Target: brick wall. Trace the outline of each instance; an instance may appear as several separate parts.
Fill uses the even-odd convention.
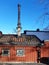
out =
[[[37,62],[37,52],[35,47],[31,46],[23,46],[11,45],[0,45],[0,61],[7,62]],[[41,47],[41,58],[44,57],[49,57],[49,42],[47,40],[45,43],[45,46]],[[3,48],[9,48],[10,52],[10,55],[8,56],[2,56],[2,54],[1,53]],[[24,49],[25,51],[24,56],[17,56],[16,54],[16,50],[19,49]]]
[[[37,56],[36,49],[34,47],[30,46],[12,46],[8,45],[10,46],[2,45],[4,46],[0,46],[0,54],[3,47],[4,48],[9,48],[10,50],[10,56],[4,56],[0,55],[0,61],[10,61],[23,62],[36,62],[37,60]],[[16,50],[19,49],[24,49],[25,51],[24,56],[17,56],[16,54]]]
[[[41,47],[41,57],[49,57],[49,41],[45,41],[45,46]]]

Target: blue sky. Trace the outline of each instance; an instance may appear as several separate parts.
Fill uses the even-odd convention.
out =
[[[18,7],[17,6],[19,2],[21,6],[21,18],[20,18],[20,21],[22,26],[22,33],[24,30],[36,30],[38,28],[40,29],[43,30],[44,28],[47,27],[49,23],[49,18],[48,17],[49,17],[49,15],[45,15],[44,13],[47,12],[49,10],[49,8],[46,7],[49,7],[49,5],[47,3],[49,2],[49,0],[0,0],[0,31],[2,31],[4,34],[11,34],[12,33],[12,34],[15,33],[17,30],[16,30],[16,27],[17,27],[17,22],[18,22]],[[45,19],[44,19],[45,16]],[[47,5],[46,4],[47,4]],[[16,30],[16,31],[15,30]]]

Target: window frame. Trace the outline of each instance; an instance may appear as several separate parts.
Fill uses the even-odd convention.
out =
[[[16,56],[22,57],[25,56],[25,50],[23,49],[16,49]],[[20,54],[20,51],[24,53],[22,54]],[[17,51],[18,51],[18,52],[17,53]]]
[[[2,56],[10,56],[10,50],[9,49],[2,49]],[[5,52],[7,50],[8,52],[8,54],[4,54],[4,50]]]

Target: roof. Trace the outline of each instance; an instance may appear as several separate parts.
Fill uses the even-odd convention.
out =
[[[19,37],[15,34],[2,34],[2,36],[0,38],[0,45],[4,45],[8,44],[9,46],[9,44],[14,45],[25,45],[23,46],[27,45],[31,46],[29,45],[33,46],[31,45],[35,46],[39,43],[41,42],[39,38],[38,38],[34,35],[27,35],[21,34],[23,35]]]
[[[45,40],[49,40],[49,31],[33,31],[25,30],[25,34],[28,35],[34,35],[38,37],[41,41]]]

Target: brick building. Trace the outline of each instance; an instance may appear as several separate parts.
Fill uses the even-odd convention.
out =
[[[45,57],[49,57],[49,31],[41,31],[38,29],[35,31],[31,31],[27,30],[29,31],[25,30],[24,33],[21,33],[21,29],[22,29],[20,21],[20,6],[18,3],[18,19],[17,30],[17,34],[3,34],[0,30],[0,62],[39,62],[41,58]]]

